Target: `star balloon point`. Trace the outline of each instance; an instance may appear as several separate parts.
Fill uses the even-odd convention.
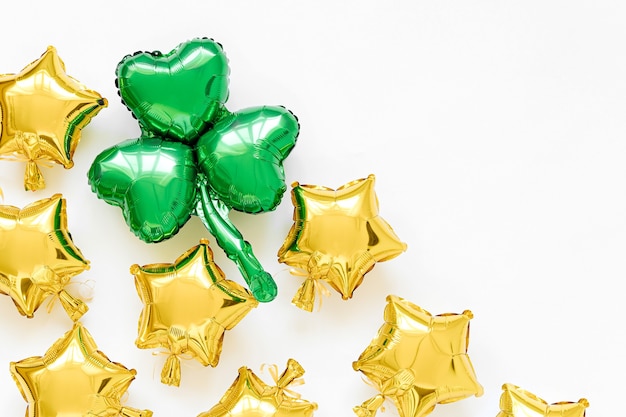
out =
[[[358,416],[374,416],[385,398],[391,399],[397,407],[400,417],[425,417],[439,404],[454,402],[473,396],[482,396],[484,389],[477,381],[475,372],[467,352],[469,341],[469,321],[474,317],[469,309],[460,314],[447,313],[435,316],[418,306],[398,296],[388,295],[384,315],[384,323],[379,329],[378,334],[353,364],[353,370],[362,372],[376,387],[381,393],[353,409]]]
[[[108,101],[95,91],[89,89],[74,78],[66,73],[65,66],[54,46],[48,46],[45,52],[36,60],[29,64],[16,74],[7,74],[0,76],[0,158],[23,161],[27,163],[24,179],[25,190],[34,191],[45,188],[45,182],[38,164],[46,166],[52,163],[58,163],[68,170],[74,166],[73,157],[77,146],[81,138],[81,131],[101,109],[108,106]]]
[[[180,355],[189,355],[205,366],[217,366],[222,350],[225,331],[231,329],[243,319],[258,303],[251,293],[238,283],[226,279],[221,269],[214,263],[212,251],[206,239],[202,239],[199,244],[185,252],[173,263],[163,263],[140,266],[136,264],[130,267],[130,272],[134,275],[137,292],[144,305],[140,316],[136,346],[142,349],[163,347],[169,354],[161,374],[161,382],[168,385],[179,386],[181,378],[180,365]]]
[[[282,246],[278,252],[278,261],[303,271],[306,278],[291,302],[298,307],[307,311],[312,311],[315,297],[315,289],[322,280],[327,283],[340,294],[345,301],[352,298],[354,292],[361,284],[365,276],[376,264],[396,257],[407,249],[406,243],[402,242],[388,223],[380,216],[378,198],[374,190],[375,176],[371,174],[366,177],[349,182],[335,189],[319,185],[303,185],[296,181],[292,183],[292,202],[294,206],[294,222]]]

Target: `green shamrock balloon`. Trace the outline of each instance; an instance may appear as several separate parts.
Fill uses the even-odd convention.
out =
[[[269,302],[277,296],[275,280],[264,269],[254,254],[252,248],[229,218],[230,210],[256,214],[275,210],[286,190],[283,162],[295,145],[300,128],[296,115],[282,106],[262,106],[231,112],[224,106],[228,96],[228,66],[221,45],[209,38],[197,38],[181,44],[167,54],[156,52],[140,52],[124,57],[117,67],[116,83],[122,102],[139,122],[142,132],[141,138],[124,141],[98,154],[88,171],[88,181],[93,192],[107,203],[121,208],[125,220],[133,233],[145,242],[154,243],[173,237],[193,214],[198,216],[228,257],[235,262],[254,296],[261,302]]]

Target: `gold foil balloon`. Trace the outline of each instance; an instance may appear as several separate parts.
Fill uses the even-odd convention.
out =
[[[359,417],[373,417],[386,398],[391,399],[397,407],[400,417],[422,417],[428,415],[438,403],[449,403],[464,399],[472,395],[479,396],[483,394],[483,388],[478,382],[467,352],[469,340],[469,321],[473,318],[471,311],[466,311],[461,314],[443,314],[435,316],[408,301],[393,295],[389,295],[384,313],[384,323],[379,329],[378,334],[353,364],[354,370],[362,372],[375,386],[381,393],[353,409]]]
[[[391,227],[379,214],[378,200],[374,190],[375,176],[370,176],[350,182],[335,190],[323,186],[292,184],[292,200],[294,207],[294,222],[278,254],[278,261],[304,271],[307,278],[299,289],[292,301],[295,306],[307,311],[312,311],[315,297],[316,287],[321,279],[326,282],[346,299],[351,298],[355,289],[360,285],[365,275],[379,262],[390,260],[406,250],[407,245],[401,242]]]
[[[515,385],[507,383],[502,386],[503,392],[500,398],[500,412],[496,417],[584,417],[586,408],[590,405],[584,397],[577,402],[559,402],[550,404],[530,392],[526,391]]]
[[[64,288],[70,283],[71,278],[89,268],[89,261],[84,258],[81,252],[75,245],[68,230],[66,211],[66,201],[61,194],[55,194],[50,198],[42,199],[34,202],[21,209],[5,205],[0,206],[0,293],[10,296],[20,313],[31,319],[35,312],[47,297],[56,295],[68,314],[75,322],[89,309],[86,304],[70,295]]]
[[[251,309],[257,307],[258,302],[247,289],[234,281],[226,280],[222,271],[213,261],[213,254],[206,239],[202,239],[199,245],[193,247],[182,255],[172,264],[132,265],[131,272],[135,277],[136,290],[144,305],[140,316],[136,346],[142,349],[163,347],[168,351],[168,357],[161,373],[161,381],[165,384],[179,386],[181,377],[179,355],[189,355],[197,360],[204,366],[217,366],[221,354],[224,332],[231,329],[243,319]]]
[[[27,404],[26,417],[94,416],[109,417],[151,417],[153,412],[146,410],[142,411],[122,406],[121,399],[135,378],[137,372],[111,360],[103,353],[99,351],[91,335],[80,322],[76,322],[71,330],[53,344],[43,356],[33,357],[10,363],[10,372]]]
[[[285,370],[280,376],[274,375],[275,381],[275,387],[264,383],[253,371],[246,367],[241,367],[238,372],[238,376],[219,402],[207,412],[200,413],[197,417],[300,417],[310,417],[317,408],[317,404],[301,399],[299,394],[294,393],[287,387],[304,374],[304,370],[298,362],[293,359],[289,359]]]
[[[27,162],[24,181],[25,189],[34,191],[45,187],[45,183],[37,162],[54,162],[69,170],[73,165],[73,156],[81,136],[81,131],[101,109],[107,106],[107,100],[94,91],[87,88],[65,72],[65,66],[54,47],[49,46],[40,58],[26,66],[20,73],[0,75],[0,157],[21,160]]]

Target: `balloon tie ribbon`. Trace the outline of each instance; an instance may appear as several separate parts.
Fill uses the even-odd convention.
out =
[[[122,417],[152,417],[153,415],[152,411],[148,410],[139,410],[134,408],[123,406],[128,401],[129,395],[128,391],[125,391],[121,396],[119,400],[120,404],[119,410],[117,410],[118,414]],[[108,416],[111,410],[106,410],[108,411],[104,415]]]
[[[385,412],[385,408],[383,404],[386,399],[384,395],[379,394],[369,399],[364,402],[359,406],[352,407],[354,412],[358,417],[375,417],[378,410]]]
[[[67,287],[75,285],[81,286],[78,289],[81,299],[88,301],[92,301],[94,296],[95,280],[88,279],[84,281],[71,281],[65,285]]]
[[[119,400],[120,405],[116,406],[110,405],[106,408],[96,413],[92,411],[89,412],[89,416],[106,417],[113,415],[118,415],[121,417],[153,417],[153,412],[149,410],[139,410],[134,408],[128,407],[121,405],[127,401],[128,397],[128,392],[125,392],[122,399],[121,397]],[[111,398],[105,398],[104,401],[109,404],[111,403]]]
[[[383,413],[385,410],[383,403],[392,395],[396,397],[400,397],[406,393],[414,383],[415,378],[412,372],[407,369],[402,369],[387,379],[377,384],[368,379],[362,378],[367,385],[371,386],[381,393],[367,400],[359,406],[354,407],[353,410],[359,417],[374,417],[379,408]]]
[[[292,300],[293,304],[302,309],[309,312],[313,312],[314,303],[317,298],[318,301],[317,311],[321,310],[323,302],[323,297],[328,297],[332,294],[325,281],[321,277],[313,276],[311,274],[300,268],[291,268],[289,272],[295,276],[305,277],[306,278],[299,288]]]
[[[300,377],[304,372],[300,365],[291,358],[286,369],[280,377],[278,373],[278,368],[276,364],[261,364],[261,371],[267,371],[271,377],[279,391],[281,391],[295,398],[300,399],[302,395],[288,388],[290,386],[297,386],[305,384],[304,379]]]
[[[42,286],[41,289],[55,295],[54,297],[49,298],[46,308],[49,315],[51,313],[57,299],[57,297],[62,306],[71,319],[75,322],[81,318],[88,310],[87,304],[81,300],[73,296],[64,289],[70,284],[63,284],[47,286]],[[52,274],[57,275],[54,271],[47,267],[39,273],[46,274]],[[41,280],[35,277],[32,278],[36,281],[43,282],[49,282],[62,281],[60,280],[52,280],[45,278],[45,280]]]
[[[181,378],[181,359],[185,360],[193,358],[192,354],[184,353],[175,354],[166,350],[162,350],[151,353],[155,356],[160,355],[168,355],[161,372],[161,382],[167,385],[179,386]]]
[[[53,166],[53,162],[40,155],[42,154],[39,136],[34,133],[17,131],[15,135],[16,143],[18,148],[11,159],[22,162],[27,164],[24,176],[24,185],[26,190],[30,191],[34,191],[45,188],[45,183],[42,172],[39,167],[40,165],[49,168]],[[0,159],[9,159],[5,158],[0,157]]]
[[[100,417],[107,417],[113,415],[124,417],[152,417],[153,415],[152,411],[148,410],[140,410],[133,408],[123,406],[129,400],[129,393],[124,389],[121,393],[119,388],[107,394],[96,394],[97,398],[102,399],[103,404],[104,404],[102,409],[89,411],[89,416]]]
[[[313,311],[314,304],[316,297],[319,300],[318,311],[321,309],[323,296],[330,297],[330,290],[325,285],[325,279],[333,268],[333,260],[331,257],[330,262],[324,262],[322,261],[329,258],[319,251],[314,251],[310,256],[306,267],[306,271],[302,268],[291,268],[291,275],[306,277],[306,279],[299,288],[292,300],[293,304],[302,309],[309,312]]]
[[[367,400],[359,406],[353,408],[354,412],[360,417],[374,417],[378,408],[382,412],[386,411],[384,404],[384,402],[387,398],[384,392],[383,392]],[[380,387],[378,386],[372,381],[362,376],[361,378],[365,384],[373,388],[378,391],[380,391]]]

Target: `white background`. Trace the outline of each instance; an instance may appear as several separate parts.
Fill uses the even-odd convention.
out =
[[[177,1],[125,2],[5,2],[0,10],[0,73],[17,73],[52,45],[57,48],[69,74],[107,98],[110,104],[85,127],[71,170],[43,168],[47,189],[32,193],[22,189],[24,163],[0,160],[0,180],[5,204],[19,207],[59,192],[67,199],[69,231],[92,267],[73,281],[95,283],[88,313],[81,320],[107,357],[137,371],[125,405],[153,411],[156,417],[193,416],[214,406],[234,379],[239,367],[248,366],[270,383],[269,375],[260,371],[262,363],[277,364],[281,371],[290,357],[305,367],[305,384],[294,388],[306,399],[318,403],[317,417],[353,416],[352,408],[376,393],[351,366],[378,331],[387,293],[402,296],[434,314],[472,310],[469,354],[485,395],[435,407],[432,417],[495,417],[503,383],[514,383],[550,402],[589,400],[588,417],[623,414],[626,339],[623,282],[626,270],[626,3],[619,1],[320,1]],[[223,44],[231,68],[229,111],[257,105],[285,105],[299,117],[302,129],[296,146],[285,163],[287,181],[333,187],[374,173],[381,214],[409,248],[395,259],[376,265],[348,302],[333,291],[318,311],[307,313],[289,303],[303,278],[291,276],[276,255],[292,223],[291,186],[277,211],[259,215],[233,213],[231,217],[279,285],[278,298],[254,310],[226,334],[219,366],[205,368],[195,361],[183,361],[181,387],[164,386],[159,379],[165,356],[134,346],[141,307],[128,266],[172,261],[204,237],[209,238],[218,264],[230,280],[244,281],[196,217],[173,238],[160,244],[144,244],[129,231],[119,209],[98,200],[88,187],[86,173],[95,156],[109,146],[139,135],[139,126],[119,100],[114,84],[116,64],[127,54],[142,50],[166,52],[192,37],[211,37]],[[43,305],[32,320],[20,316],[8,296],[0,300],[0,415],[23,416],[26,405],[9,373],[9,362],[42,355],[72,324],[58,303],[50,314]],[[383,416],[398,414],[390,402]]]

